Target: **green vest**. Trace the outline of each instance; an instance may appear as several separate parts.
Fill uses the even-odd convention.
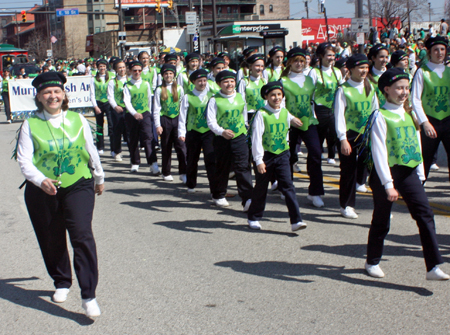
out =
[[[143,81],[147,81],[149,83],[152,94],[153,94],[152,85],[153,84],[154,70],[153,68],[149,67],[149,71],[145,73],[143,72],[141,73],[141,77]]]
[[[189,131],[194,130],[200,133],[206,133],[209,129],[207,123],[205,112],[206,107],[209,100],[213,95],[211,91],[208,91],[203,100],[200,100],[200,98],[191,92],[187,93],[188,103],[189,106],[187,112],[187,130]]]
[[[95,77],[97,73],[97,70],[93,69],[92,71],[91,69],[91,75]]]
[[[324,106],[332,110],[335,97],[335,94],[339,84],[337,79],[334,73],[340,73],[340,70],[336,68],[333,68],[334,72],[329,75],[326,72],[322,71],[322,76],[320,69],[314,67],[313,71],[315,71],[317,76],[316,87],[315,93],[314,100],[316,104]]]
[[[267,70],[268,76],[268,81],[271,82],[277,81],[281,78],[280,77],[282,71],[280,71],[280,73],[277,72],[273,69],[269,67],[265,70]]]
[[[160,112],[161,116],[166,116],[170,118],[174,118],[178,116],[180,111],[181,91],[181,87],[179,86],[177,87],[178,97],[178,101],[173,101],[172,91],[167,90],[168,96],[168,100],[163,101],[161,98],[160,102],[161,106],[161,110]]]
[[[359,133],[363,132],[368,119],[372,112],[372,103],[375,92],[372,86],[371,92],[367,98],[366,96],[365,89],[361,95],[357,88],[352,87],[347,81],[342,86],[347,105],[345,111],[345,116],[347,131],[352,130]]]
[[[210,90],[213,94],[214,95],[220,91],[221,89],[220,87],[216,82],[209,79],[208,80],[207,82]]]
[[[110,79],[107,81],[101,81],[103,80],[97,81],[99,80],[94,79],[95,91],[95,98],[96,100],[104,103],[104,102],[108,102],[107,93],[108,84]]]
[[[185,93],[192,92],[195,87],[195,85],[189,81],[189,75],[187,70],[185,71],[183,71],[180,75],[182,76],[183,84],[183,89]]]
[[[135,85],[130,82],[132,81],[127,81],[126,85],[130,92],[131,98],[131,103],[134,108],[136,112],[141,114],[145,112],[149,112],[150,110],[148,104],[148,86],[146,85],[149,85],[146,81],[142,81],[142,82],[139,88]]]
[[[112,71],[108,71],[109,79],[114,79],[116,77],[116,73]]]
[[[8,81],[11,79],[9,78],[10,79],[3,78],[2,85],[2,92],[6,92],[5,93],[9,91],[8,86]]]
[[[257,84],[248,77],[244,77],[243,79],[246,84],[245,88],[245,92],[247,107],[248,111],[252,110],[256,111],[265,106],[264,100],[261,96],[261,89],[265,84],[264,79],[260,78],[258,84]]]
[[[115,79],[114,82],[114,99],[117,104],[123,108],[125,108],[126,107],[123,98],[124,100],[124,93],[123,95],[124,86],[124,82],[120,81],[122,80]]]
[[[441,78],[434,72],[429,69],[428,66],[422,66],[424,82],[422,96],[422,105],[425,112],[428,115],[439,120],[442,120],[450,116],[450,68],[446,67]]]
[[[262,136],[262,142],[264,150],[272,153],[277,155],[289,149],[289,145],[287,141],[287,134],[289,130],[289,125],[287,120],[288,112],[287,108],[281,108],[278,120],[272,112],[268,111],[263,108],[260,112],[263,118],[264,124],[264,132]]]
[[[314,116],[312,109],[311,102],[315,87],[311,77],[305,75],[305,81],[302,88],[297,84],[287,77],[282,77],[282,82],[284,89],[285,95],[286,107],[291,114],[301,120],[303,124],[299,129],[303,131],[307,131],[310,125],[317,125],[318,123],[317,119]]]
[[[402,165],[414,168],[422,162],[422,156],[418,138],[413,120],[409,114],[405,113],[405,120],[403,121],[399,115],[383,109],[379,109],[387,124],[386,145],[388,152],[388,162],[390,167],[397,165]]]
[[[233,130],[235,136],[234,138],[246,133],[245,121],[243,113],[245,105],[245,101],[240,93],[236,93],[234,100],[231,104],[228,99],[224,97],[218,93],[214,95],[217,107],[217,119],[218,125],[225,129]]]
[[[60,128],[54,128],[51,123],[34,116],[28,119],[32,137],[34,149],[33,158],[33,163],[37,168],[41,172],[49,179],[56,180],[60,175],[61,187],[66,188],[72,185],[83,177],[87,179],[92,178],[91,170],[88,165],[90,156],[85,147],[86,144],[84,136],[83,125],[79,113],[68,111],[64,119],[64,129],[62,123]],[[55,140],[58,142],[56,145]]]
[[[373,74],[373,78],[375,82],[375,90],[379,102],[379,106],[380,108],[383,107],[386,102],[386,98],[383,93],[382,93],[378,87],[378,83],[380,76],[374,75]]]

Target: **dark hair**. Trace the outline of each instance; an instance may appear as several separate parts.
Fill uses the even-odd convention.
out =
[[[325,55],[326,51],[330,50],[336,54],[336,50],[335,47],[331,46],[326,47],[320,55],[318,55],[319,57],[319,69],[322,81],[325,84],[323,76],[322,67],[322,59]],[[337,85],[339,88],[340,84],[340,83],[335,72],[334,66],[331,66],[332,71],[337,82]]]
[[[109,77],[108,68],[106,64],[98,64],[100,65],[104,65],[106,66],[105,81],[106,83],[109,79]],[[101,81],[100,78],[100,72],[98,69],[96,75],[95,77],[96,81],[100,82]],[[98,66],[96,67],[98,68]]]
[[[116,75],[114,79],[116,84],[116,88],[118,88],[118,81],[117,76],[118,78],[117,68],[118,64],[123,63],[124,63],[125,67],[126,66],[125,62],[122,60],[120,60],[114,63],[114,70],[116,71]]]
[[[67,111],[69,108],[69,101],[68,97],[66,93],[64,93],[64,98],[62,103],[61,108],[63,111]],[[41,112],[45,109],[44,108],[43,104],[39,101],[38,100],[36,95],[35,99],[35,103],[39,112]]]
[[[285,54],[282,50],[277,50],[274,54],[274,55],[268,58],[267,63],[266,69],[268,73],[270,73],[268,77],[269,81],[274,75],[273,61],[272,57],[276,55],[277,52],[282,52],[284,58]],[[282,72],[284,71],[285,67],[283,63],[283,61],[281,64]]]

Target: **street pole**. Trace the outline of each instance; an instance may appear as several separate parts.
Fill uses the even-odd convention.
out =
[[[20,47],[20,41],[19,28],[17,19],[17,15],[18,15],[16,11],[15,14],[15,21],[16,27],[17,39],[17,43],[19,49]]]
[[[119,6],[118,10],[119,24],[119,31],[122,32],[124,31],[123,15],[122,8],[122,0],[118,0],[118,4]],[[119,55],[123,60],[123,45],[124,44],[120,43],[119,48]]]
[[[213,42],[214,44],[213,49],[215,53],[217,51],[215,39],[217,34],[217,13],[216,4],[216,0],[212,0],[213,19]]]
[[[431,4],[429,1],[428,5],[429,9],[429,22],[431,22]]]
[[[358,8],[357,17],[359,18],[363,18],[363,0],[358,0],[357,3],[358,3],[357,10]],[[365,53],[364,52],[364,43],[361,45],[359,45],[358,52],[361,54]]]
[[[309,13],[308,0],[305,0],[305,6],[307,19],[309,19]]]
[[[326,8],[324,5],[324,12],[325,22],[327,34],[327,42],[331,41],[329,39],[329,31],[327,16],[326,12]]]

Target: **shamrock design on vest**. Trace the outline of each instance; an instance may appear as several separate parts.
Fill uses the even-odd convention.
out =
[[[200,114],[198,114],[196,118],[196,127],[199,128],[208,128],[207,121],[204,114],[202,113]]]
[[[443,95],[440,95],[436,97],[436,101],[437,103],[435,109],[436,113],[438,113],[442,111],[447,113],[448,107],[446,104],[447,100]]]
[[[283,142],[283,138],[281,137],[276,137],[278,138],[274,138],[274,144],[272,146],[272,150],[275,151],[279,149],[284,150],[285,148],[285,144]]]
[[[421,156],[419,152],[416,152],[416,147],[414,146],[406,146],[404,150],[405,150],[405,154],[402,155],[402,161],[406,164],[410,162],[412,160],[420,162],[421,158]]]
[[[75,167],[74,165],[70,165],[70,162],[69,157],[65,157],[62,162],[60,170],[59,166],[54,167],[53,172],[55,176],[58,176],[64,173],[73,174],[75,173]],[[59,158],[57,161],[57,165],[59,162]]]

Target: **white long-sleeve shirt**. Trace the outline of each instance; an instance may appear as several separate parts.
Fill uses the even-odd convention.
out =
[[[413,110],[418,118],[419,124],[423,124],[424,122],[428,121],[428,117],[427,117],[422,105],[422,95],[424,87],[424,83],[423,72],[422,68],[419,68],[416,72],[412,83],[412,87],[411,98],[412,102]],[[445,64],[438,64],[429,62],[424,66],[427,66],[430,70],[434,72],[442,79],[445,69]]]
[[[386,188],[384,189],[394,188],[393,180],[388,161],[388,151],[386,146],[387,126],[384,118],[378,110],[375,119],[374,124],[371,130],[371,149],[375,168],[382,184]],[[386,101],[384,108],[397,115],[401,116],[402,120],[405,120],[405,111],[402,105],[397,105]],[[425,181],[425,177],[423,163],[422,163],[417,166],[416,171],[421,181]],[[419,145],[421,144],[420,132],[416,131]]]
[[[188,110],[189,107],[188,96],[186,93],[181,100],[180,109],[178,128],[178,137],[185,137],[186,135],[186,126]],[[199,91],[194,88],[192,92],[195,96],[199,97],[201,101],[203,101],[208,98],[207,96],[208,90],[206,89],[202,91]]]
[[[115,101],[114,92],[114,88],[116,84],[116,81],[114,80],[110,80],[108,84],[107,94],[109,103],[113,109],[116,107],[117,107],[117,102]],[[116,79],[124,84],[125,84],[127,80],[127,78],[126,76],[122,77],[118,75],[117,75]]]
[[[161,126],[160,118],[161,104],[161,87],[158,87],[155,92],[154,101],[154,105],[153,116],[156,128]],[[179,101],[182,101],[184,96],[184,92],[182,86],[177,86],[181,89],[181,93],[179,97],[178,96]],[[169,92],[172,92],[172,83],[166,85],[166,87]]]
[[[95,88],[96,90],[95,83],[96,79],[94,75],[91,80],[90,91],[90,96],[93,107],[97,107],[97,105],[95,93]],[[100,75],[100,80],[105,83],[106,75]]]
[[[217,124],[217,106],[215,98],[214,99],[214,95],[210,100],[207,107],[207,123],[209,128],[217,135],[221,136],[223,132],[225,129]],[[228,99],[230,103],[233,103],[236,96],[236,92],[230,95],[226,95],[219,91],[219,94],[223,97]],[[244,105],[243,115],[244,117],[245,124],[247,124],[248,120],[246,105]]]
[[[258,111],[255,115],[252,124],[252,132],[251,136],[252,146],[252,152],[253,158],[257,166],[265,162],[263,160],[264,154],[264,148],[262,142],[262,137],[264,133],[265,129],[264,122],[262,114]],[[264,108],[273,113],[276,119],[279,119],[280,115],[281,108],[279,109],[273,109],[268,103]],[[288,112],[287,116],[288,128],[291,122],[295,117]],[[286,140],[289,141],[289,132],[287,132]]]
[[[151,85],[152,91],[153,93],[157,86],[158,76],[158,74],[155,68],[151,68],[148,66],[147,66],[143,68],[142,73],[142,74],[146,74],[150,71],[153,71],[153,77]]]
[[[334,104],[335,119],[335,123],[337,136],[340,141],[347,139],[347,129],[346,124],[345,111],[347,106],[347,102],[344,93],[343,88],[339,87],[336,93],[336,96]],[[353,87],[357,89],[360,94],[365,94],[364,85],[364,81],[360,82],[356,82],[350,78],[347,82]],[[372,100],[372,112],[379,108],[378,99],[375,93]]]
[[[269,72],[272,72],[267,69],[271,69],[272,68],[268,68],[263,70],[263,74],[262,77],[267,81],[265,82],[269,82]],[[274,76],[276,72],[279,76],[280,74],[281,76],[282,68],[281,66],[276,66],[274,67],[273,68],[274,72]]]
[[[188,83],[189,81],[189,76],[195,71],[190,70],[186,70],[186,73],[185,71],[181,72],[176,79],[177,83],[177,85],[181,85],[179,86],[184,87],[184,83],[183,80],[184,76],[183,72],[185,72],[186,75],[187,73]]]
[[[147,81],[143,81],[142,79],[137,80],[137,81],[132,78],[130,80],[131,84],[135,85],[138,88],[140,88],[140,85],[147,85],[148,106],[150,111],[152,110],[152,97],[150,85]],[[131,102],[131,94],[127,86],[125,84],[123,94],[124,92],[124,102],[128,112],[132,115],[134,116],[137,112],[133,106]]]
[[[28,122],[26,119],[22,125],[18,144],[17,159],[22,173],[26,179],[38,187],[41,187],[42,182],[47,178],[33,163],[34,146],[30,127]],[[101,165],[99,156],[92,136],[91,129],[87,120],[81,115],[79,115],[83,125],[83,133],[85,141],[85,148],[89,154],[89,166],[93,169],[92,173],[96,184],[104,184],[104,173]],[[55,128],[59,128],[67,114],[67,111],[56,115],[49,114],[47,111],[42,112],[36,113],[36,116],[43,120],[47,119]]]

